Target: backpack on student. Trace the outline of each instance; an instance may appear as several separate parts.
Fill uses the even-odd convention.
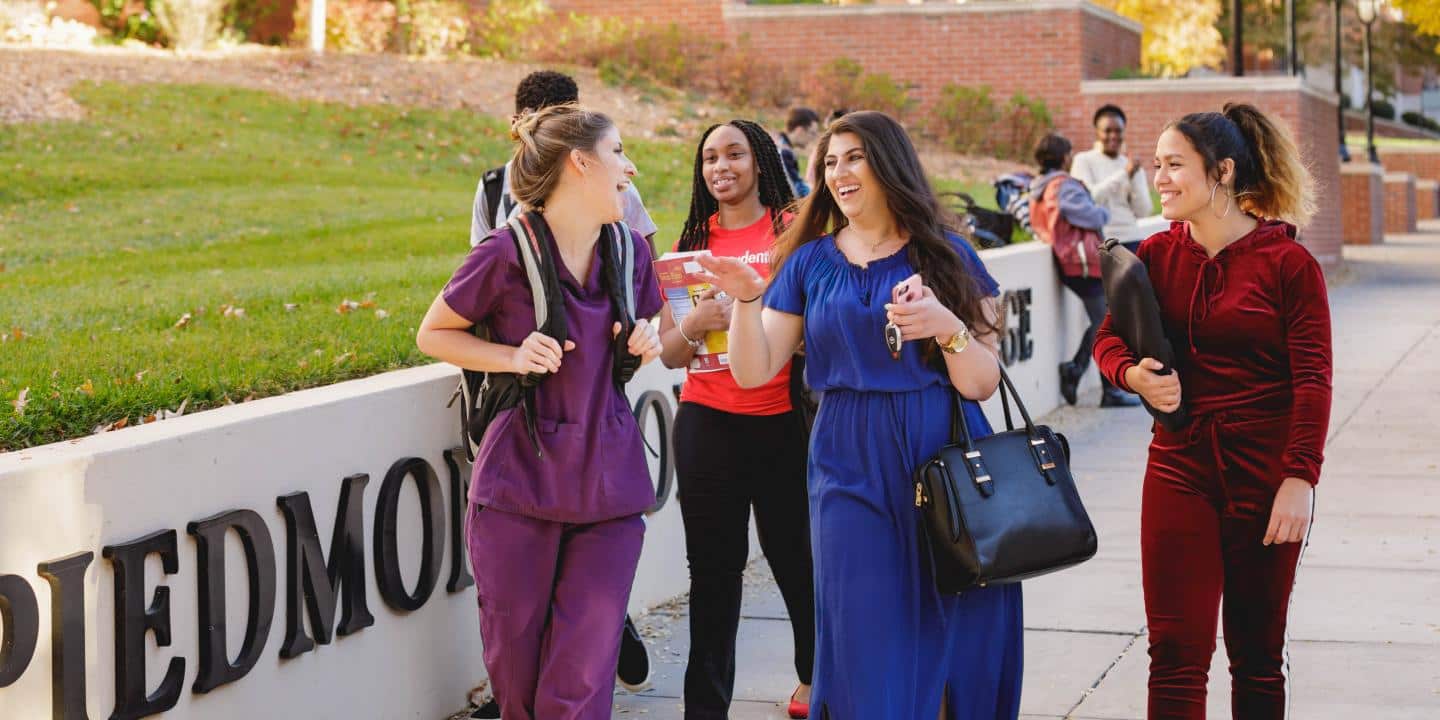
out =
[[[1025,231],[1031,232],[1029,193],[1029,189],[1033,176],[1025,171],[1003,174],[993,181],[997,206],[1010,214]]]
[[[503,372],[482,372],[462,369],[462,377],[450,403],[460,402],[459,417],[468,459],[473,462],[489,425],[499,413],[518,406],[523,415],[527,433],[537,454],[541,455],[534,405],[535,391],[547,374],[533,373],[524,376]],[[560,285],[551,232],[542,215],[531,210],[510,219],[503,227],[491,232],[481,243],[491,241],[503,228],[510,231],[533,298],[536,328],[563,347],[569,336],[563,291]],[[623,221],[605,225],[604,236],[600,241],[601,280],[622,328],[612,344],[613,361],[612,379],[620,389],[631,379],[640,365],[641,358],[628,352],[628,340],[636,324],[635,295],[636,260],[630,228]],[[472,331],[488,341],[492,335],[489,328],[477,324]]]
[[[1059,206],[1059,192],[1065,183],[1079,181],[1062,172],[1042,187],[1038,197],[1032,194],[1030,210],[1035,236],[1050,246],[1063,276],[1081,278],[1101,278],[1100,248],[1101,240],[1100,233],[1092,229],[1074,226],[1065,217]]]
[[[500,166],[486,171],[482,176],[482,193],[484,205],[486,224],[493,223],[504,200],[509,199],[510,203],[506,203],[506,218],[514,206],[513,199],[503,192],[506,166]],[[495,227],[500,227],[497,223]]]

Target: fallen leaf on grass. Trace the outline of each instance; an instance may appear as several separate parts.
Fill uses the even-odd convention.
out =
[[[285,303],[283,307],[286,312],[292,312],[299,306],[295,303]]]
[[[16,397],[11,403],[17,416],[23,416],[25,409],[28,404],[28,396],[30,388],[26,387],[20,391]]]
[[[346,363],[355,357],[355,353],[351,351],[343,354],[335,358],[332,364],[335,366],[339,366]]]
[[[76,388],[77,391],[85,395],[93,397],[94,395],[94,387],[92,382],[88,377],[84,383]]]
[[[373,300],[369,300],[367,299],[359,304],[359,308],[366,309],[370,309],[376,307],[376,302]]]
[[[375,318],[382,320],[388,318],[389,314],[387,310],[381,309],[376,309],[375,312]]]
[[[337,314],[347,314],[360,307],[362,305],[354,300],[344,299],[336,309]]]
[[[78,213],[79,209],[77,205],[73,203],[67,204],[66,208],[67,212],[74,213]]]
[[[94,434],[100,434],[111,431],[121,429],[129,425],[129,417],[123,417],[118,420],[108,424],[99,425],[94,428]]]
[[[192,317],[191,313],[184,313],[174,325],[173,327],[177,329],[187,328],[191,321]]]
[[[183,416],[188,405],[188,397],[183,400],[181,404],[176,410],[172,411],[162,408],[157,412],[158,420],[165,420]]]
[[[26,336],[25,332],[18,326],[13,326],[9,335],[10,340],[15,341],[22,341]]]
[[[129,246],[122,246],[121,249],[124,252],[131,254],[139,254],[139,252],[136,248]]]
[[[134,376],[135,382],[140,382],[143,380],[143,376],[151,371],[148,369],[144,369],[146,370],[138,371]]]
[[[227,304],[222,307],[222,316],[228,318],[243,319],[245,316],[245,309]]]

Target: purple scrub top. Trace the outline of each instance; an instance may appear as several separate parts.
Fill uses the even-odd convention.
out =
[[[560,370],[537,386],[535,402],[538,437],[543,456],[536,456],[519,407],[500,413],[487,430],[474,464],[469,501],[494,509],[557,522],[592,523],[642,512],[654,504],[654,491],[640,431],[623,392],[613,383],[611,346],[614,311],[600,281],[599,243],[583,288],[563,263],[558,263],[570,336],[576,347],[564,355]],[[454,311],[478,325],[489,325],[493,341],[516,347],[536,328],[532,296],[510,231],[504,227],[473,248],[443,290],[443,298]],[[648,243],[632,229],[636,274],[635,300],[638,318],[652,318],[663,306]],[[559,250],[548,240],[557,259]]]

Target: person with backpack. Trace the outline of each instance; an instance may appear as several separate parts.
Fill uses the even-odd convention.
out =
[[[800,681],[786,708],[791,718],[807,718],[814,659],[814,600],[806,483],[807,426],[792,397],[794,364],[788,364],[760,388],[742,389],[727,369],[687,374],[674,424],[678,488],[690,573],[690,649],[684,684],[684,717],[688,720],[725,720],[732,700],[744,572],[749,556],[749,517],[753,507],[760,543],[784,599],[792,628],[795,670]],[[735,120],[706,129],[696,149],[690,210],[675,250],[741,258],[762,273],[768,272],[770,252],[788,217],[785,210],[793,200],[779,153],[766,130],[752,121]],[[706,332],[727,330],[734,299],[711,292],[677,324],[668,302],[661,315],[662,361],[671,368],[688,367]]]
[[[624,154],[618,130],[607,116],[571,104],[520,115],[511,129],[517,144],[509,166],[512,191],[523,212],[476,244],[426,313],[416,337],[422,353],[484,375],[478,407],[485,408],[483,438],[476,454],[465,519],[465,530],[476,587],[485,660],[503,717],[510,720],[595,720],[609,717],[620,638],[617,625],[624,616],[645,533],[642,513],[655,503],[642,436],[623,389],[636,367],[660,355],[657,330],[645,319],[660,311],[661,299],[647,240],[622,224],[625,191],[637,171]]]
[[[1074,154],[1071,169],[1072,175],[1090,189],[1096,203],[1108,211],[1109,218],[1102,231],[1105,238],[1115,238],[1133,251],[1143,238],[1137,220],[1152,215],[1153,207],[1149,186],[1141,164],[1137,158],[1129,157],[1124,153],[1125,113],[1117,105],[1107,104],[1097,109],[1092,118],[1098,139],[1093,149]]]
[[[520,206],[511,192],[510,167],[510,163],[485,171],[478,184],[472,211],[470,246],[477,245],[489,232],[520,212]],[[537,111],[556,105],[579,102],[578,86],[573,78],[557,71],[541,70],[529,74],[517,85],[515,95],[515,117],[527,111]],[[624,222],[648,240],[652,239],[657,228],[644,206],[639,192],[632,183],[625,191]]]
[[[1029,194],[1031,227],[1037,238],[1051,246],[1063,284],[1080,299],[1084,306],[1089,324],[1072,359],[1059,364],[1060,392],[1068,404],[1076,405],[1078,385],[1089,366],[1096,333],[1107,312],[1104,288],[1100,278],[1099,246],[1101,242],[1100,231],[1109,220],[1109,212],[1094,201],[1085,185],[1067,173],[1072,157],[1072,144],[1062,136],[1052,133],[1041,138],[1033,153],[1041,174],[1032,182]],[[1116,387],[1109,379],[1102,376],[1101,407],[1122,407],[1139,405],[1138,398]]]
[[[492,231],[520,213],[521,209],[511,192],[509,162],[484,173],[478,185],[473,208],[470,244],[474,247]],[[517,86],[515,93],[515,118],[527,112],[578,101],[578,86],[571,76],[550,69],[529,73]],[[633,692],[639,692],[650,687],[651,665],[648,649],[632,619],[627,615],[624,619],[620,657],[615,678],[621,686]],[[651,242],[657,229],[633,183],[626,187],[624,198],[624,222]],[[498,704],[493,697],[480,705],[470,717],[478,720],[494,720],[500,717]]]

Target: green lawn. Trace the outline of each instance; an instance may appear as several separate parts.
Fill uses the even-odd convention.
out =
[[[468,248],[469,211],[478,174],[506,156],[510,144],[499,121],[474,114],[295,102],[264,93],[217,87],[83,85],[74,94],[90,113],[88,121],[0,126],[0,385],[0,452],[82,435],[122,419],[132,424],[187,401],[188,412],[427,362],[413,345],[414,325]],[[631,141],[626,144],[642,173],[636,181],[661,229],[657,244],[670,244],[688,207],[690,143]],[[11,407],[23,391],[27,400],[22,414]]]

